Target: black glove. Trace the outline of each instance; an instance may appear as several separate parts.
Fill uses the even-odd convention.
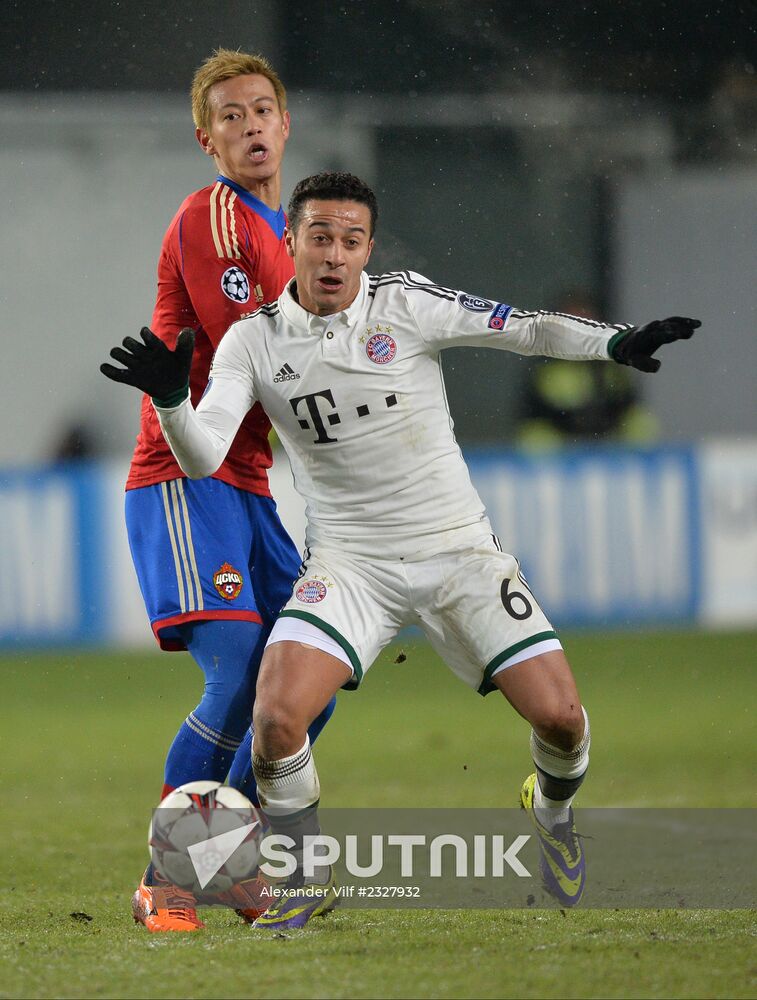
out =
[[[193,329],[185,328],[179,333],[174,352],[148,328],[144,326],[141,331],[142,343],[129,336],[123,340],[123,348],[115,347],[110,352],[111,357],[125,366],[121,369],[107,363],[100,365],[100,371],[112,380],[134,386],[151,396],[157,404],[169,406],[178,405],[188,394],[189,378],[195,335]]]
[[[678,340],[691,338],[695,329],[702,325],[699,320],[682,317],[670,317],[663,320],[655,320],[644,325],[614,336],[610,343],[610,355],[618,363],[631,366],[641,371],[651,373],[659,371],[661,360],[651,357],[660,346]]]

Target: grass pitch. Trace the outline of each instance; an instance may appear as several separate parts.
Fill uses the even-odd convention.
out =
[[[0,853],[0,997],[474,997],[663,997],[756,996],[753,911],[338,911],[302,932],[261,939],[225,911],[207,911],[208,929],[196,935],[150,935],[130,922],[129,897],[147,860],[146,827],[161,784],[162,761],[173,734],[200,692],[201,676],[187,655],[66,653],[13,656],[2,660],[3,849]],[[593,749],[590,777],[581,793],[581,805],[755,807],[755,634],[660,633],[575,635],[564,640],[592,721]],[[382,656],[358,693],[345,693],[316,751],[325,807],[515,805],[521,780],[530,769],[526,726],[496,693],[483,700],[456,681],[424,645],[405,644],[406,661],[396,665],[397,646]]]

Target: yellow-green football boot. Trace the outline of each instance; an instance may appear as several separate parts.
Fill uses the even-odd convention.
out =
[[[585,857],[579,837],[576,833],[572,808],[570,808],[567,821],[556,824],[550,829],[540,821],[534,808],[534,796],[537,778],[535,772],[524,781],[520,794],[520,806],[529,813],[535,828],[540,848],[540,868],[545,889],[565,907],[575,906],[580,900],[584,890],[586,879]]]
[[[291,877],[273,888],[279,890],[281,894],[276,897],[266,911],[256,918],[252,926],[256,929],[284,930],[304,927],[313,916],[323,916],[334,908],[338,901],[335,878],[332,870],[328,881],[324,885],[305,881],[301,873],[297,872]]]

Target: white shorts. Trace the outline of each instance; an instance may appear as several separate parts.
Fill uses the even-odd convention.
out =
[[[435,650],[461,680],[484,695],[495,689],[491,678],[499,671],[540,653],[562,648],[554,630],[535,599],[519,569],[517,559],[502,551],[496,538],[484,532],[479,539],[448,552],[401,559],[375,560],[321,546],[315,547],[307,554],[300,577],[268,640],[268,645],[288,639],[305,642],[336,655],[352,668],[352,677],[344,687],[356,688],[371,664],[404,626],[420,625]],[[329,638],[327,643],[318,642],[319,631]],[[304,622],[316,628],[303,628]]]

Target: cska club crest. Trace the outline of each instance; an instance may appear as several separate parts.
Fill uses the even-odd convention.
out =
[[[231,601],[238,597],[241,591],[243,584],[243,577],[237,570],[228,563],[224,563],[217,572],[213,575],[213,582],[216,589],[222,598]]]

